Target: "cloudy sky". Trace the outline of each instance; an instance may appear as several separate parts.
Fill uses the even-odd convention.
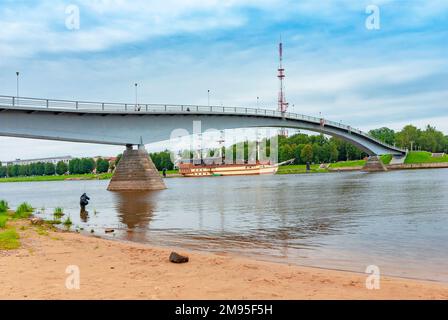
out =
[[[365,130],[385,126],[397,129],[410,122],[419,126],[431,124],[448,133],[448,0],[294,0],[172,0],[156,1],[96,0],[50,1],[0,0],[0,95],[16,95],[15,71],[21,71],[20,92],[22,96],[103,101],[134,102],[133,82],[140,85],[140,101],[150,103],[176,103],[207,104],[207,89],[211,90],[211,104],[256,106],[256,96],[260,97],[260,106],[275,109],[278,86],[276,75],[277,61],[277,44],[281,35],[284,43],[287,99],[294,107],[291,111],[311,115],[323,114],[326,118],[346,123]],[[103,146],[7,138],[0,138],[0,160],[61,155],[85,156],[116,155],[122,148]],[[366,28],[366,7],[375,4],[380,10],[379,30]],[[80,12],[80,28],[66,28],[74,5]],[[150,151],[161,146],[149,146]]]

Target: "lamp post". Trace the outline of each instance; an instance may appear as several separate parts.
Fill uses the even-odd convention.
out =
[[[210,90],[206,91],[208,92],[208,106],[210,106]]]
[[[134,84],[135,88],[135,111],[138,111],[138,83],[136,83]]]
[[[19,96],[19,76],[20,74],[17,70],[16,74],[17,80],[17,84],[16,89],[17,99]]]

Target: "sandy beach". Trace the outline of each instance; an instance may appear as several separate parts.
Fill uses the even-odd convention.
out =
[[[174,264],[167,261],[171,250],[167,248],[158,248],[137,244],[101,239],[96,237],[61,231],[42,231],[42,227],[31,226],[28,221],[16,221],[15,225],[20,234],[21,248],[17,250],[0,251],[0,274],[1,278],[0,299],[448,299],[448,284],[382,277],[380,290],[367,290],[365,284],[367,275],[361,274],[256,261],[237,257],[183,251],[178,253],[189,255],[190,262],[185,264]],[[67,289],[66,280],[70,275],[66,273],[67,266],[79,266],[80,276],[80,289]]]

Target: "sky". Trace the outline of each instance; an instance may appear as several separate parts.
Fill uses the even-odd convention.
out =
[[[384,126],[398,130],[410,123],[422,127],[431,124],[448,134],[448,1],[444,0],[239,0],[180,0],[146,1],[107,0],[51,1],[0,0],[0,95],[16,95],[16,71],[20,71],[20,95],[29,97],[122,102],[134,102],[134,83],[139,83],[139,101],[146,103],[207,104],[207,90],[210,90],[210,103],[216,105],[257,107],[257,96],[259,107],[275,109],[278,91],[277,69],[278,65],[278,44],[280,36],[284,44],[284,57],[286,98],[290,105],[290,111],[340,121],[366,131]],[[122,151],[120,147],[0,137],[0,161],[66,155],[79,156],[114,155]],[[155,144],[146,147],[151,151],[159,150],[167,145]]]

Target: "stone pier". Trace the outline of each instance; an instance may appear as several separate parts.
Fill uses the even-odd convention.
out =
[[[362,170],[366,172],[376,172],[387,171],[387,169],[386,167],[378,156],[370,156],[367,161],[365,165]]]
[[[138,149],[133,149],[132,145],[128,145],[116,168],[108,187],[108,191],[149,191],[166,189],[166,186],[156,167],[153,163],[143,145],[139,146]]]

